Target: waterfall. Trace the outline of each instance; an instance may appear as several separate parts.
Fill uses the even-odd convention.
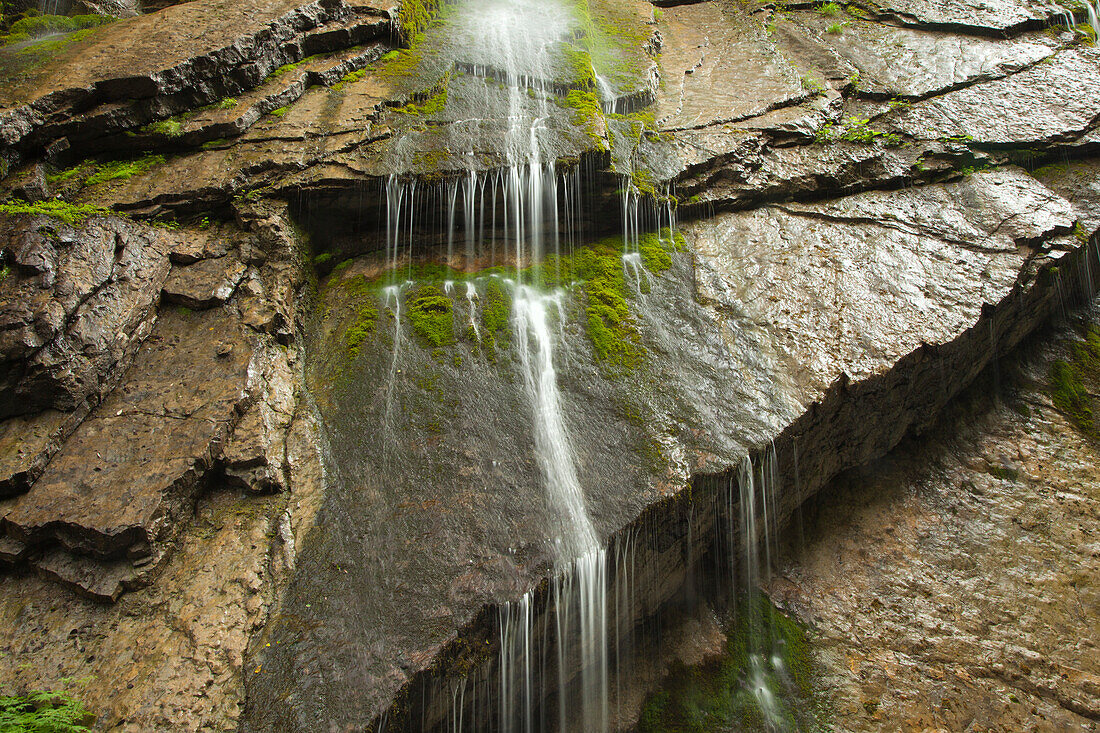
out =
[[[506,90],[507,110],[501,144],[506,163],[495,170],[473,170],[479,150],[448,150],[451,159],[471,161],[467,171],[439,182],[391,175],[384,184],[387,263],[394,275],[407,262],[411,273],[415,242],[433,225],[432,241],[446,244],[446,265],[468,273],[487,266],[505,265],[515,274],[502,280],[510,288],[512,344],[528,408],[535,464],[545,492],[549,542],[555,565],[547,596],[536,600],[533,590],[498,609],[499,697],[492,714],[500,731],[546,730],[555,713],[560,730],[606,731],[610,724],[608,685],[611,652],[617,665],[631,650],[619,644],[624,624],[632,624],[629,579],[633,553],[613,557],[616,585],[612,597],[608,589],[609,558],[588,511],[556,364],[565,335],[561,261],[582,221],[580,165],[559,172],[547,143],[554,111],[555,58],[561,43],[570,43],[580,26],[572,3],[561,0],[468,0],[449,20],[464,40],[462,69],[500,83],[486,86],[486,108],[499,103],[501,89]],[[622,219],[624,268],[630,269],[641,293],[644,276],[640,240],[644,224],[674,225],[669,195],[660,203],[639,191],[630,175],[623,177]],[[467,280],[465,293],[469,331],[479,339],[477,287]],[[386,421],[392,418],[393,387],[402,335],[398,324],[394,336],[394,355],[386,397]],[[615,94],[608,80],[596,77],[600,96],[608,114],[619,110]],[[476,696],[463,685],[449,690],[453,706],[477,705]],[[399,323],[402,286],[393,283],[385,292],[387,307],[393,303]],[[451,719],[456,730],[472,719],[453,709]],[[542,272],[549,255],[554,255],[555,272]],[[449,280],[442,286],[450,297],[457,283]],[[557,711],[542,703],[556,696]],[[613,651],[609,639],[609,623],[616,637]]]

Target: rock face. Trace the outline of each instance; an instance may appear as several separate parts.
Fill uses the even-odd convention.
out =
[[[1049,367],[1013,354],[1017,344],[1096,290],[1098,51],[1059,24],[1061,7],[1018,0],[795,7],[591,0],[583,13],[534,2],[546,63],[521,65],[483,44],[496,3],[434,8],[431,3],[196,0],[165,4],[76,35],[0,48],[0,564],[0,683],[49,690],[77,679],[100,728],[147,730],[436,729],[500,724],[502,638],[516,608],[526,608],[541,666],[531,700],[543,727],[584,728],[558,705],[580,677],[571,653],[555,654],[557,582],[569,519],[548,490],[533,360],[548,366],[585,512],[606,553],[610,643],[649,633],[656,619],[687,605],[736,532],[736,467],[748,456],[774,455],[781,519],[815,496],[812,542],[766,590],[810,626],[842,729],[992,726],[1091,726],[1098,715],[1092,534],[1091,443],[1058,415],[1085,415],[1024,383],[1027,417],[971,392],[960,414],[940,415],[983,370],[1022,362],[1037,381]],[[612,664],[620,728],[637,723],[636,705],[657,675],[625,653]],[[518,227],[523,245],[555,253],[538,269],[516,272]],[[713,649],[713,623],[673,634],[679,647]],[[532,303],[545,310],[545,337],[525,325]],[[554,296],[534,302],[517,283],[548,285]],[[538,150],[537,166],[516,164],[518,144]],[[1020,568],[997,558],[1022,541]],[[906,436],[935,427],[940,435],[919,445]],[[638,648],[666,654],[654,638]],[[887,454],[885,467],[857,469]]]
[[[1095,470],[1095,436],[1085,433],[1051,402],[1049,377],[1052,363],[1081,347],[1078,334],[1059,332],[1020,362],[1001,369],[999,399],[991,405],[985,393],[991,384],[967,396],[926,439],[909,441],[887,459],[843,475],[804,510],[805,546],[794,545],[768,589],[772,596],[808,624],[838,719],[850,730],[884,730],[898,727],[962,729],[972,728],[1094,730],[1100,708],[1100,670],[1093,627],[1100,605],[1097,583],[1097,505],[1100,499]],[[1095,327],[1095,313],[1081,328]]]

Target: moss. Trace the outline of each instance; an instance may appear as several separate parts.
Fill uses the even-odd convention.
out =
[[[440,6],[440,2],[436,0],[403,0],[398,15],[398,26],[403,38],[410,44],[428,28]]]
[[[417,116],[433,116],[442,112],[448,100],[450,75],[445,75],[441,81],[437,90],[421,102],[414,101],[395,109],[396,112]]]
[[[71,16],[49,15],[36,15],[22,18],[11,25],[7,35],[0,36],[0,45],[9,45],[28,41],[40,37],[58,34],[66,34],[94,28],[112,22],[116,18],[100,15],[83,15]]]
[[[0,204],[0,214],[12,216],[19,215],[42,216],[48,216],[58,219],[71,226],[78,227],[83,225],[89,217],[104,216],[114,213],[107,209],[88,204],[75,204],[60,200],[50,200],[36,203],[30,203],[15,201]]]
[[[271,110],[269,113],[270,115],[281,118],[289,111],[289,106],[284,106]]]
[[[267,78],[269,80],[276,79],[297,69],[304,64],[324,56],[321,54],[316,54],[303,58],[296,62],[285,64],[279,67],[270,73]]]
[[[346,85],[356,83],[366,76],[368,70],[364,69],[350,72],[343,77],[332,88],[337,91],[342,91]]]
[[[172,138],[182,135],[183,122],[178,118],[170,118],[168,119],[152,123],[142,128],[142,132],[161,135]]]
[[[214,105],[215,109],[228,110],[232,109],[238,105],[238,100],[235,98],[229,97],[221,100]]]
[[[778,693],[776,706],[781,730],[814,730],[819,728],[820,710],[813,692],[813,665],[805,632],[794,620],[781,613],[763,596],[738,604],[742,612],[727,628],[727,641],[723,656],[693,667],[675,664],[660,690],[648,697],[642,709],[638,729],[642,733],[700,733],[717,730],[766,729],[766,723],[754,696],[746,684],[754,640],[768,639],[774,642],[766,661],[769,688]],[[773,656],[782,660],[781,671],[769,663]]]
[[[1055,406],[1069,417],[1078,428],[1089,434],[1095,434],[1095,425],[1090,396],[1082,381],[1080,371],[1074,364],[1058,359],[1052,364],[1049,377],[1050,385],[1050,395]]]
[[[481,343],[483,348],[488,354],[493,355],[497,347],[507,348],[509,341],[509,327],[512,304],[510,296],[501,285],[497,278],[489,278],[482,304],[481,320],[482,324],[481,335]]]
[[[166,162],[165,155],[151,155],[132,160],[112,161],[98,165],[95,173],[86,180],[87,185],[92,186],[115,180],[124,180],[147,171]]]
[[[316,255],[312,260],[314,265],[322,265],[328,262],[333,258],[333,254],[330,252],[326,252]]]
[[[656,233],[647,232],[639,237],[638,247],[645,267],[656,275],[667,271],[671,266],[671,255],[668,248],[664,245]]]
[[[596,89],[596,79],[592,61],[590,54],[577,48],[570,44],[563,44],[563,51],[570,69],[570,81],[572,88],[583,91]]]
[[[423,285],[411,292],[407,299],[409,317],[413,330],[426,344],[437,347],[454,343],[454,327],[453,306],[450,298],[434,285]]]
[[[353,359],[358,357],[361,350],[362,345],[369,335],[374,332],[379,313],[376,298],[370,283],[364,276],[354,276],[341,281],[340,286],[349,302],[354,306],[354,317],[352,321],[344,331],[343,342],[348,353]]]
[[[639,342],[639,336],[628,307],[621,254],[621,239],[611,238],[575,251],[566,268],[572,277],[580,281],[580,288],[586,299],[586,330],[598,360],[606,367],[616,370],[631,370],[639,366],[646,352]]]
[[[77,165],[56,173],[47,175],[46,180],[52,184],[57,184],[66,183],[75,179],[83,175],[87,175],[94,171],[95,167],[92,163],[83,162]]]
[[[607,149],[607,143],[603,136],[601,129],[602,108],[595,91],[573,90],[569,91],[565,97],[559,102],[566,108],[572,110],[571,122],[578,127],[582,128],[597,148],[602,150]]]

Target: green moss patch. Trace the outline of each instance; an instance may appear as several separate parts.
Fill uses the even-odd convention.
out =
[[[429,117],[441,113],[446,105],[448,99],[450,75],[446,75],[441,81],[438,90],[419,103],[415,101],[394,109],[398,112],[409,115]]]
[[[89,14],[73,16],[47,15],[37,15],[25,17],[11,24],[7,34],[0,36],[0,45],[9,45],[26,42],[38,38],[60,34],[66,34],[98,27],[114,21],[115,17]]]
[[[510,295],[502,286],[497,278],[489,278],[482,301],[481,321],[482,325],[481,334],[481,343],[483,348],[491,358],[495,356],[495,350],[498,346],[502,348],[507,348],[509,341],[512,300]]]
[[[638,729],[642,733],[707,733],[720,730],[766,730],[767,726],[763,713],[747,683],[750,672],[753,637],[773,641],[773,646],[764,656],[765,675],[770,689],[777,694],[776,712],[781,719],[779,730],[821,730],[818,719],[822,715],[813,692],[813,666],[805,632],[794,620],[781,613],[763,596],[738,604],[742,612],[727,628],[727,641],[723,656],[696,666],[674,665],[660,690],[650,695],[643,706]],[[772,656],[782,660],[782,665],[772,666]]]
[[[1071,360],[1054,360],[1049,373],[1050,396],[1055,406],[1069,418],[1077,428],[1091,437],[1100,438],[1100,428],[1097,424],[1094,410],[1095,405],[1086,383],[1095,385],[1100,382],[1100,329],[1089,327],[1084,335],[1084,341],[1073,346]]]
[[[579,90],[575,89],[569,91],[564,99],[560,100],[560,104],[571,111],[571,120],[574,125],[582,129],[591,140],[596,148],[602,150],[608,149],[608,144],[603,135],[603,115],[601,106],[596,93],[590,90]]]
[[[114,213],[107,209],[89,204],[75,204],[60,200],[51,200],[34,203],[15,201],[0,204],[0,214],[12,216],[20,215],[41,216],[48,216],[58,219],[71,226],[80,227],[91,217],[108,215]]]
[[[340,286],[344,294],[353,307],[355,316],[344,331],[343,342],[348,353],[353,359],[358,357],[362,345],[370,334],[374,332],[379,313],[374,289],[369,281],[363,276],[354,276],[341,281]]]
[[[407,42],[412,42],[426,30],[432,21],[441,4],[440,0],[403,0],[398,16],[398,24],[400,31]]]
[[[141,158],[130,160],[109,161],[98,165],[97,170],[86,181],[87,185],[92,186],[115,180],[124,180],[146,172],[157,166],[164,164],[167,159],[162,155],[150,155]]]
[[[408,313],[413,330],[426,344],[437,347],[454,343],[454,321],[452,301],[444,292],[434,285],[423,285],[412,291],[407,298]]]

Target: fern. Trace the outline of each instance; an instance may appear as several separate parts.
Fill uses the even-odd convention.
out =
[[[0,733],[85,733],[91,730],[89,724],[93,718],[81,702],[64,692],[47,692],[37,691],[21,696],[0,696]]]

